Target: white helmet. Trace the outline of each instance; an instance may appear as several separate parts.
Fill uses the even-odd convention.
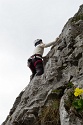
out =
[[[42,39],[36,39],[34,42],[34,46],[38,46],[37,45],[42,43]]]

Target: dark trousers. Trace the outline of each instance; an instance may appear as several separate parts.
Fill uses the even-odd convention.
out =
[[[35,57],[34,59],[33,57],[30,63],[29,68],[31,69],[32,73],[32,77],[33,79],[34,75],[38,76],[43,74],[44,72],[43,63],[42,59]]]

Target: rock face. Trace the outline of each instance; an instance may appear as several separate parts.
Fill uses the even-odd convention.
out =
[[[79,87],[83,88],[83,5],[81,5],[78,12],[76,13],[74,17],[70,18],[64,27],[61,34],[60,33],[59,39],[51,49],[47,55],[44,59],[44,74],[41,76],[35,76],[25,89],[19,95],[16,99],[14,104],[7,118],[2,124],[3,125],[83,125],[83,116],[81,115],[83,112],[78,114],[78,112],[72,107],[72,103],[70,102],[69,95],[72,91],[73,86]],[[71,100],[73,101],[72,97]]]

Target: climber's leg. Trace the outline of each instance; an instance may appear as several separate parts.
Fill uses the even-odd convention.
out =
[[[36,71],[34,65],[31,65],[30,70],[31,68],[32,74],[30,77],[31,81],[36,73]]]
[[[37,60],[34,64],[36,72],[36,76],[42,75],[44,72],[43,64],[42,60]]]
[[[34,65],[32,61],[33,60],[29,58],[27,63],[29,68],[30,68],[30,69],[32,73],[31,77],[29,78],[32,79],[36,73],[36,71]]]

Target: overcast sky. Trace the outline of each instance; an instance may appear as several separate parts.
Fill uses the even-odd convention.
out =
[[[15,100],[15,99],[23,89],[27,86],[29,82],[29,78],[31,74],[30,70],[27,67],[27,60],[29,57],[33,52],[34,47],[33,42],[35,39],[40,38],[46,43],[47,43],[56,39],[55,38],[59,36],[61,32],[63,27],[70,17],[71,17],[77,12],[79,7],[83,2],[83,0],[0,0],[0,125],[5,119],[9,112],[12,107]],[[44,54],[45,56],[48,50],[49,49],[47,49]]]

